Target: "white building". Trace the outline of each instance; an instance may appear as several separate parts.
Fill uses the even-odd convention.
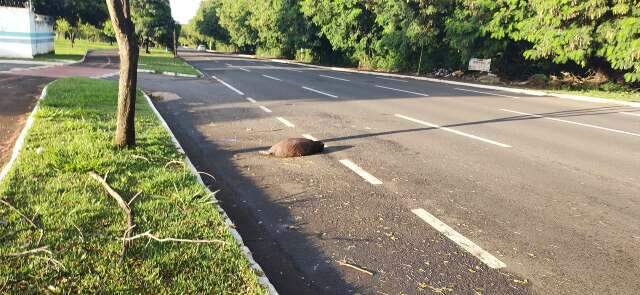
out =
[[[54,51],[54,40],[55,34],[53,28],[54,19],[50,17],[37,14],[29,8],[18,7],[0,6],[0,57],[23,58],[32,58],[36,55],[49,53]]]

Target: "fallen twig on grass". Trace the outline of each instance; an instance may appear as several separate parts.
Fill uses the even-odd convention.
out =
[[[359,271],[369,275],[372,276],[373,276],[373,272],[353,264],[346,262],[346,260],[338,260],[340,261],[335,261],[341,266],[345,266]]]
[[[35,229],[39,229],[32,220],[27,217],[9,203],[5,201],[2,199],[0,199],[1,204],[2,203],[16,212],[24,219],[29,222],[31,226]]]
[[[149,159],[143,156],[137,155],[134,155],[136,154],[130,156],[133,158],[146,160],[148,162],[152,162]]]
[[[22,252],[16,253],[12,253],[4,255],[4,257],[16,257],[27,256],[43,252],[48,254],[52,256],[52,252],[48,250],[48,247],[46,246],[42,246],[44,247],[41,247],[29,250]]]
[[[185,167],[185,163],[181,161],[173,160],[170,161],[166,164],[165,164],[164,168],[166,168],[171,165],[173,164],[182,165],[184,167]]]
[[[212,181],[216,181],[216,178],[210,174],[205,172],[197,171],[195,171],[199,174],[202,174],[208,176],[214,180]]]
[[[42,259],[48,262],[52,262],[54,265],[63,269],[66,269],[63,264],[59,261],[53,258],[53,254],[50,250],[49,251],[47,246],[42,246],[44,247],[40,247],[25,251],[17,253],[13,253],[7,254],[1,257],[15,258],[20,257],[25,257],[27,256],[39,259]],[[39,254],[40,253],[44,253],[48,255],[49,257],[38,256],[34,256],[35,254]]]
[[[130,207],[130,204],[124,201],[124,199],[114,190],[109,186],[105,179],[104,179],[94,172],[90,172],[89,175],[98,181],[112,198],[114,198],[118,204],[125,214],[127,221],[127,229],[125,232],[125,239],[123,243],[123,248],[121,257],[121,261],[123,260],[126,254],[129,244],[126,239],[131,236],[131,231],[135,225],[134,224],[133,212]]]
[[[129,241],[145,237],[154,240],[158,242],[175,242],[196,243],[216,243],[224,245],[228,243],[226,241],[218,240],[194,240],[190,239],[170,238],[159,238],[154,235],[150,233],[152,231],[148,231],[146,232],[132,237],[124,238],[122,240]]]

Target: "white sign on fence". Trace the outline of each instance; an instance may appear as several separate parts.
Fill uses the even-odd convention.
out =
[[[483,59],[471,58],[469,62],[469,70],[476,71],[486,72],[490,72],[491,64],[491,59]]]

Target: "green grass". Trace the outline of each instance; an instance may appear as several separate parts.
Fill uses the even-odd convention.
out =
[[[33,228],[24,218],[4,204],[0,204],[0,293],[140,293],[163,294],[172,293],[265,294],[238,246],[228,232],[220,215],[202,187],[184,166],[184,156],[177,152],[168,134],[145,101],[139,97],[136,110],[137,146],[131,149],[116,149],[113,145],[117,85],[111,81],[70,78],[54,82],[41,106],[22,152],[8,176],[0,185],[0,197],[34,222],[38,229]],[[134,240],[124,262],[120,264],[121,239],[126,227],[125,218],[117,204],[96,181],[87,174],[92,171],[107,176],[107,182],[127,200],[142,192],[132,205],[135,216],[135,235],[148,231],[160,237],[195,239],[219,239],[225,241],[225,245],[149,241],[145,238]],[[17,257],[10,255],[46,246],[51,253],[40,252]]]
[[[561,93],[573,95],[586,96],[594,97],[611,99],[625,101],[636,102],[640,102],[640,91],[636,91],[630,90],[626,91],[620,90],[615,91],[595,90],[546,90],[553,93]]]
[[[146,54],[142,48],[140,56],[139,63],[139,68],[152,70],[158,73],[169,72],[199,76],[199,72],[193,67],[180,58],[173,58],[172,53],[159,49],[150,49],[151,54]]]
[[[143,53],[145,49],[141,48],[139,63],[139,68],[144,69],[151,70],[157,73],[170,72],[193,75],[200,75],[197,70],[180,58],[174,59],[171,53],[159,48],[154,48],[150,49],[150,54]],[[72,49],[70,40],[62,38],[55,39],[55,53],[35,56],[34,60],[47,61],[58,61],[62,60],[71,61],[77,61],[81,60],[87,50],[113,49],[117,49],[117,44],[111,44],[103,42],[94,42],[80,39],[76,40],[74,47]]]
[[[40,55],[37,56],[33,59],[47,61],[52,60],[59,60],[78,61],[82,59],[87,50],[92,49],[113,49],[118,48],[116,44],[111,44],[103,42],[94,42],[87,40],[77,39],[73,47],[72,48],[70,40],[62,38],[57,38],[54,43],[55,53]]]

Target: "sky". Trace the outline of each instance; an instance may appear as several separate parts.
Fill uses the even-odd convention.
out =
[[[201,1],[201,0],[170,0],[172,11],[173,18],[182,24],[186,24],[195,14],[198,7]]]

